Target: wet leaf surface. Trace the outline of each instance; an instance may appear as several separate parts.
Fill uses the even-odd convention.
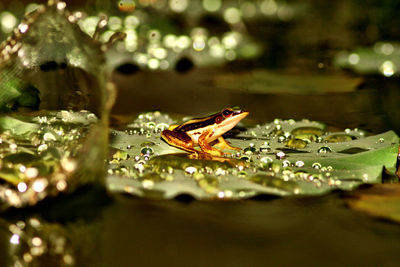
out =
[[[0,185],[0,210],[12,207],[22,207],[33,205],[50,196],[55,196],[62,192],[72,192],[79,186],[89,183],[101,184],[102,171],[101,162],[104,157],[107,143],[107,137],[101,124],[94,114],[86,111],[78,112],[61,111],[55,112],[47,112],[43,111],[34,113],[18,113],[0,117],[0,152],[1,156]]]
[[[127,125],[126,130],[113,130],[111,136],[113,152],[109,162],[107,185],[112,192],[124,192],[138,196],[154,198],[172,198],[187,194],[199,199],[236,199],[247,198],[262,194],[282,196],[291,195],[317,195],[326,193],[336,189],[351,190],[364,183],[381,183],[383,168],[394,175],[396,165],[398,146],[398,136],[392,131],[368,137],[366,132],[358,129],[335,133],[328,132],[325,125],[318,122],[306,120],[298,121],[277,119],[273,122],[245,128],[240,131],[234,129],[235,135],[227,134],[227,139],[233,146],[243,148],[240,152],[229,151],[233,154],[226,157],[215,157],[203,154],[197,155],[185,153],[167,144],[160,139],[160,132],[174,121],[166,114],[155,112],[140,114],[133,123]]]

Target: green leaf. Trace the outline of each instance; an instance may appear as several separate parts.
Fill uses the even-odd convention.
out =
[[[0,117],[0,131],[3,132],[8,131],[11,135],[16,136],[20,136],[29,138],[31,136],[36,133],[40,126],[37,124],[22,121],[18,119],[8,116],[4,116]]]
[[[141,115],[124,130],[113,131],[111,145],[114,150],[110,158],[108,186],[112,192],[126,192],[138,196],[164,198],[173,198],[181,194],[188,194],[198,199],[235,199],[246,198],[261,194],[269,194],[282,196],[299,194],[306,195],[314,195],[323,194],[335,189],[351,190],[364,183],[381,183],[383,169],[392,174],[395,172],[399,142],[397,135],[392,131],[369,137],[366,132],[357,129],[334,133],[327,132],[325,125],[314,121],[275,120],[274,122],[247,128],[245,132],[230,131],[237,134],[227,138],[232,145],[242,148],[241,152],[232,151],[232,156],[223,158],[204,155],[197,156],[186,153],[163,142],[160,138],[160,131],[173,122],[167,115],[158,113],[147,113]]]

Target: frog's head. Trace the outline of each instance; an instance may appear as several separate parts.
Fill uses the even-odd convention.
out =
[[[237,123],[248,115],[249,115],[249,112],[244,110],[237,107],[232,107],[234,108],[226,108],[222,110],[220,114],[218,114],[215,118],[216,129],[216,133],[213,135],[221,135],[225,133],[235,127]]]

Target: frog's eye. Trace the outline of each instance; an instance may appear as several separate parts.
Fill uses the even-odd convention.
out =
[[[225,117],[229,117],[233,112],[233,110],[229,109],[224,109],[222,112],[223,116]]]

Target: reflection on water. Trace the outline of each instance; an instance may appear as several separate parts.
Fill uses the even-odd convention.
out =
[[[70,197],[58,198],[57,201],[41,204],[35,208],[21,210],[10,210],[1,216],[0,223],[0,243],[3,248],[0,254],[0,266],[87,266],[87,264],[99,266],[100,257],[94,256],[98,250],[100,236],[99,234],[103,224],[98,215],[109,200],[103,191],[90,189],[81,191]]]
[[[3,222],[4,228],[8,228],[9,244],[8,243],[10,266],[25,266],[29,264],[36,265],[45,264],[46,262],[50,262],[56,266],[73,266],[75,262],[75,258],[70,238],[67,235],[67,227],[63,227],[59,224],[55,223],[51,223],[41,220],[36,217],[30,217],[30,218],[12,223]]]

